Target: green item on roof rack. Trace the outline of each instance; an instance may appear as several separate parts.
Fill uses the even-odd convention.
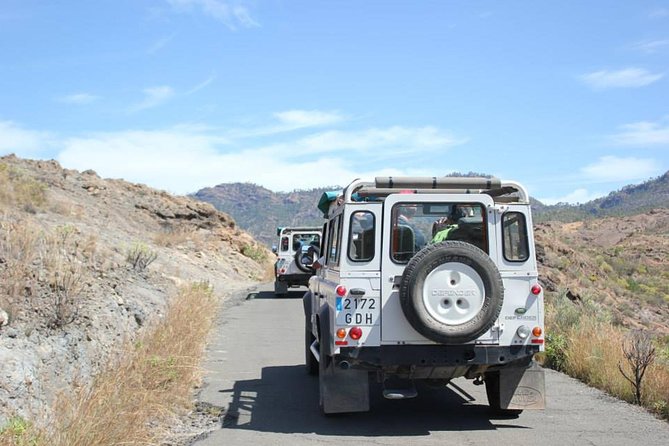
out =
[[[340,191],[325,191],[322,195],[318,203],[318,209],[323,213],[324,217],[327,217],[329,207],[331,202],[335,201],[339,195],[343,193]]]

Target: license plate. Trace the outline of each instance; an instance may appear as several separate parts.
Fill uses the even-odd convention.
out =
[[[376,325],[380,312],[380,299],[377,297],[348,297],[342,298],[338,297],[336,300],[336,325],[348,325],[367,326]]]

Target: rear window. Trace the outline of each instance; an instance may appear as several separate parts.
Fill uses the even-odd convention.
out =
[[[527,260],[529,256],[529,248],[527,228],[525,214],[518,212],[507,212],[502,216],[503,232],[503,249],[504,257],[507,261],[516,262],[523,262]]]
[[[309,246],[309,245],[317,247],[321,246],[320,245],[320,234],[311,234],[297,233],[293,235],[293,251],[298,251],[304,246]]]
[[[391,258],[397,263],[405,263],[422,248],[429,244],[439,243],[448,240],[463,241],[474,245],[488,253],[487,226],[487,217],[484,206],[480,203],[460,202],[416,203],[407,202],[396,204],[393,208],[391,216],[392,221]]]

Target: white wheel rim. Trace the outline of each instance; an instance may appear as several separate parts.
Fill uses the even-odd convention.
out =
[[[422,299],[425,307],[430,316],[441,323],[450,326],[463,324],[473,319],[482,309],[485,298],[485,287],[479,274],[470,266],[456,262],[448,262],[439,266],[429,273],[425,280]]]

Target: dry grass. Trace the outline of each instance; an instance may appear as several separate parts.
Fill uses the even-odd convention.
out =
[[[549,337],[547,344],[548,359],[551,365],[580,380],[628,402],[635,402],[634,387],[623,377],[618,368],[619,363],[626,371],[629,366],[623,352],[622,346],[627,333],[626,329],[613,325],[609,322],[606,314],[599,311],[586,301],[576,304],[557,298],[547,301],[546,321]],[[665,419],[669,419],[669,363],[657,359],[648,369],[642,383],[643,394],[642,405]]]
[[[155,234],[153,238],[156,245],[164,247],[173,247],[183,245],[190,242],[196,249],[202,249],[204,242],[203,236],[197,232],[196,228],[190,227],[177,227],[175,228],[169,228]]]
[[[77,389],[73,394],[63,394],[58,400],[54,408],[55,420],[46,428],[39,430],[28,424],[21,426],[21,435],[16,436],[16,430],[0,432],[0,445],[70,446],[159,444],[173,415],[190,407],[193,388],[199,381],[198,364],[202,354],[206,337],[212,325],[217,306],[217,302],[208,284],[194,284],[183,289],[174,300],[164,320],[150,333],[133,345],[128,345],[116,363],[98,375],[90,387]]]
[[[42,183],[32,178],[22,171],[4,163],[0,163],[0,203],[7,205],[16,206],[27,212],[36,213],[37,209],[42,207],[47,203],[46,193],[47,187]]]
[[[0,306],[10,314],[10,320],[18,316],[20,312],[29,309],[31,314],[46,317],[48,326],[59,327],[71,323],[77,315],[83,296],[83,284],[96,264],[96,238],[92,236],[85,237],[72,225],[59,226],[49,231],[42,229],[28,216],[14,219],[6,217],[0,221],[0,256],[3,260],[0,270]]]

